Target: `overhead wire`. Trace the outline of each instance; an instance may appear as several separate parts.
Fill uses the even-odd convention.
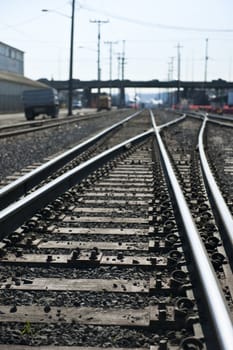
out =
[[[207,32],[216,32],[229,33],[233,33],[233,28],[210,28],[192,27],[180,26],[164,24],[145,21],[144,21],[123,16],[100,9],[99,9],[85,5],[80,4],[80,8],[91,12],[96,12],[112,18],[127,22],[149,27],[155,27],[161,29],[171,30],[186,31]]]

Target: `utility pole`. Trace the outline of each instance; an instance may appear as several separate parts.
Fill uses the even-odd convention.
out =
[[[168,81],[172,81],[173,79],[174,62],[174,57],[170,57],[170,61],[168,63]]]
[[[204,78],[204,83],[208,82],[207,81],[207,66],[209,57],[208,56],[208,38],[206,38],[205,53],[205,63]]]
[[[101,30],[101,24],[109,23],[109,21],[107,20],[90,20],[91,23],[96,23],[98,26],[98,33],[97,50],[97,78],[99,82],[101,79],[101,74],[100,57],[100,49],[101,37],[101,33],[100,28]],[[98,88],[98,95],[100,92],[100,88]]]
[[[179,42],[177,46],[176,45],[177,51],[177,104],[179,104],[180,100],[180,84],[181,68],[181,57],[180,50],[182,47]]]
[[[174,80],[173,79],[173,71],[174,57],[170,57],[171,60],[168,63],[168,81]],[[173,104],[173,100],[172,95],[173,92],[170,92],[170,90],[168,87],[168,98],[167,100],[169,105],[172,105]]]
[[[73,51],[74,27],[74,23],[75,5],[75,0],[72,0],[72,6],[71,25],[71,29],[70,48],[70,58],[69,77],[69,87],[68,106],[68,116],[72,116],[72,106],[73,82]]]
[[[168,65],[168,74],[167,79],[169,83],[170,80],[170,75],[171,69],[170,65],[171,67],[171,63],[169,60]],[[170,104],[170,90],[168,86],[167,91],[167,102],[169,106]]]
[[[170,57],[169,68],[169,78],[172,82],[173,78],[174,64],[174,57],[172,57],[174,56]],[[173,104],[173,90],[170,94],[170,99],[169,97],[170,103],[172,106]]]
[[[174,66],[174,57],[173,56],[171,57],[170,58],[171,61],[170,62],[170,80],[173,80],[173,76]]]
[[[125,40],[123,40],[123,44],[122,53],[121,61],[122,63],[121,62],[122,66],[122,80],[124,80],[125,70]]]
[[[229,74],[228,72],[229,76],[228,80],[231,81],[232,66],[232,57],[230,57],[229,60]]]
[[[120,79],[120,75],[121,61],[121,55],[119,52],[117,55],[117,75],[118,79]]]
[[[109,80],[112,81],[112,46],[113,44],[117,44],[118,43],[117,41],[113,42],[114,41],[106,41],[105,44],[109,45]],[[110,97],[111,95],[111,85],[110,87]]]
[[[125,107],[125,90],[123,86],[123,82],[125,73],[125,68],[124,70],[125,66],[125,40],[123,40],[122,54],[121,59],[121,73],[122,73],[121,77],[122,83],[120,89],[120,107]]]

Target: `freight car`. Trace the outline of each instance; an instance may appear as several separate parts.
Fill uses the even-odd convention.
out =
[[[221,106],[203,105],[189,105],[189,110],[194,111],[202,111],[208,113],[213,113],[221,115],[222,114],[232,114],[233,116],[233,106],[231,106],[225,105],[221,107]]]
[[[109,110],[111,110],[112,105],[111,102],[111,97],[105,94],[104,95],[100,95],[98,98],[97,103],[97,111],[100,111],[104,109]]]

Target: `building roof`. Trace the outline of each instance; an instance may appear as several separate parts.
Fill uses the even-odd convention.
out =
[[[29,79],[22,75],[10,72],[2,71],[0,71],[0,82],[2,81],[6,81],[12,83],[25,85],[30,86],[36,88],[36,87],[41,88],[45,88],[49,86],[40,82]]]
[[[19,49],[9,45],[1,41],[0,40],[0,45],[2,45],[6,47],[8,47],[15,50],[20,52],[24,54],[24,51],[23,51]]]

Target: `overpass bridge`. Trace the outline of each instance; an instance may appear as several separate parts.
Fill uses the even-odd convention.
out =
[[[110,88],[165,88],[180,88],[184,90],[187,89],[213,89],[220,90],[233,89],[233,82],[228,82],[221,79],[204,82],[202,81],[179,81],[175,80],[171,81],[161,81],[157,80],[143,81],[121,80],[115,80],[97,81],[99,80],[82,81],[77,79],[73,79],[73,89],[87,89]],[[41,79],[38,80],[58,90],[68,90],[69,86],[69,80],[65,81]]]
[[[179,81],[175,80],[171,81],[161,81],[157,80],[143,81],[121,80],[113,80],[99,81],[97,80],[83,81],[76,79],[72,79],[72,86],[73,90],[79,89],[84,91],[88,105],[91,105],[92,93],[92,89],[98,89],[115,88],[119,89],[119,106],[125,106],[125,88],[156,88],[173,89],[177,90],[177,94],[176,101],[180,101],[180,97],[188,99],[192,98],[197,90],[214,89],[216,96],[220,96],[225,95],[228,89],[233,89],[233,82],[228,82],[221,79],[204,82],[202,81]],[[69,80],[65,81],[58,81],[54,80],[40,79],[39,81],[44,83],[54,88],[59,91],[64,91],[69,90]]]

